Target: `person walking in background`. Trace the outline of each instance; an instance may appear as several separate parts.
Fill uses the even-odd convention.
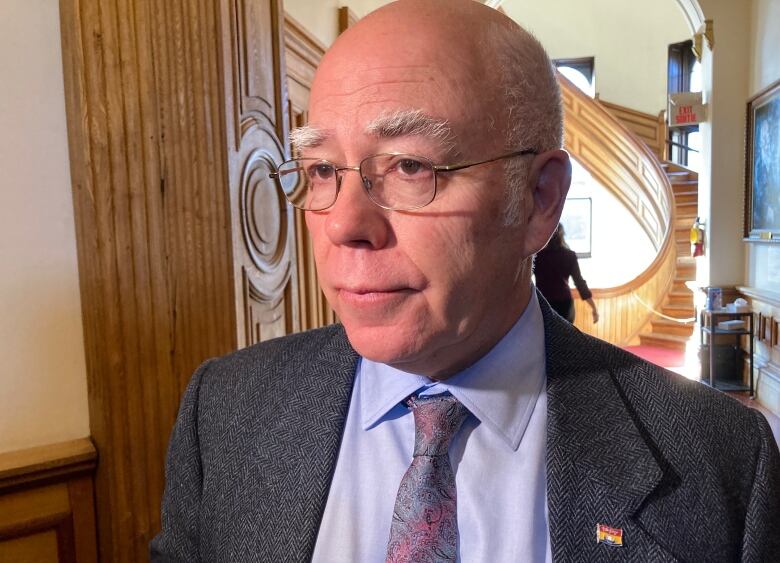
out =
[[[576,253],[570,249],[565,241],[563,224],[559,224],[547,246],[536,255],[534,270],[536,281],[536,286],[555,311],[571,323],[575,320],[575,312],[574,303],[568,283],[570,276],[574,281],[575,285],[582,299],[591,307],[593,322],[597,323],[599,319],[598,311],[587,284],[580,272]]]

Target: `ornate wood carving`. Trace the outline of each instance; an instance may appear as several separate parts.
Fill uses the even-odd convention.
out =
[[[225,82],[234,95],[228,95],[226,104],[228,135],[235,143],[228,151],[230,210],[233,233],[234,273],[237,296],[238,340],[243,346],[296,331],[300,328],[294,220],[292,209],[269,176],[275,164],[285,160],[289,122],[287,87],[284,79],[283,11],[279,0],[230,0],[223,4],[224,67],[234,71],[236,79]]]

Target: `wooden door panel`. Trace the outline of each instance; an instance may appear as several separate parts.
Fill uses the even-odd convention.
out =
[[[242,151],[236,156],[241,171],[234,185],[238,190],[238,209],[234,209],[241,224],[240,251],[236,253],[237,265],[240,269],[244,323],[244,337],[241,341],[246,345],[284,335],[298,330],[297,314],[297,277],[293,267],[295,251],[292,227],[293,221],[285,199],[269,176],[275,162],[284,161],[284,153],[272,133],[256,131],[242,138]]]
[[[226,96],[229,134],[236,144],[227,151],[230,174],[231,220],[233,228],[233,245],[238,342],[245,346],[300,330],[293,213],[285,199],[269,176],[275,164],[284,161],[287,155],[286,146],[289,123],[286,83],[278,77],[285,76],[281,36],[282,6],[278,0],[231,0],[226,3],[226,22],[228,26],[225,54],[230,76],[226,76],[226,87],[239,95]]]
[[[291,127],[299,127],[308,123],[308,106],[311,87],[316,69],[325,51],[325,47],[295,19],[286,14],[284,27],[285,57],[289,98],[288,109],[288,117]],[[300,324],[302,330],[317,328],[336,322],[335,314],[325,299],[317,279],[311,238],[305,225],[303,212],[295,210],[294,219],[299,295],[298,299]]]
[[[238,73],[241,81],[241,114],[245,115],[254,112],[259,112],[273,122],[276,118],[275,79],[273,68],[277,51],[274,47],[273,13],[278,7],[277,3],[261,0],[235,0],[235,11],[238,22],[238,32],[237,36],[239,60]]]

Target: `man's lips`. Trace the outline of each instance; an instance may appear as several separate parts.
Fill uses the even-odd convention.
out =
[[[407,287],[393,287],[377,288],[362,287],[358,288],[339,288],[338,293],[341,300],[354,305],[366,305],[379,304],[406,297],[409,295],[417,292],[417,290]]]

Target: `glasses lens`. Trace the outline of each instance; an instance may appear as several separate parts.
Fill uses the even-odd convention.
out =
[[[294,207],[305,210],[323,210],[332,205],[335,201],[337,193],[337,177],[336,166],[329,162],[318,159],[296,159],[284,163],[278,168],[279,181],[288,200]]]
[[[396,210],[411,210],[420,208],[430,203],[436,194],[435,173],[432,162],[422,157],[405,154],[383,154],[366,158],[361,164],[361,174],[368,191],[369,195],[374,202],[383,207]]]

